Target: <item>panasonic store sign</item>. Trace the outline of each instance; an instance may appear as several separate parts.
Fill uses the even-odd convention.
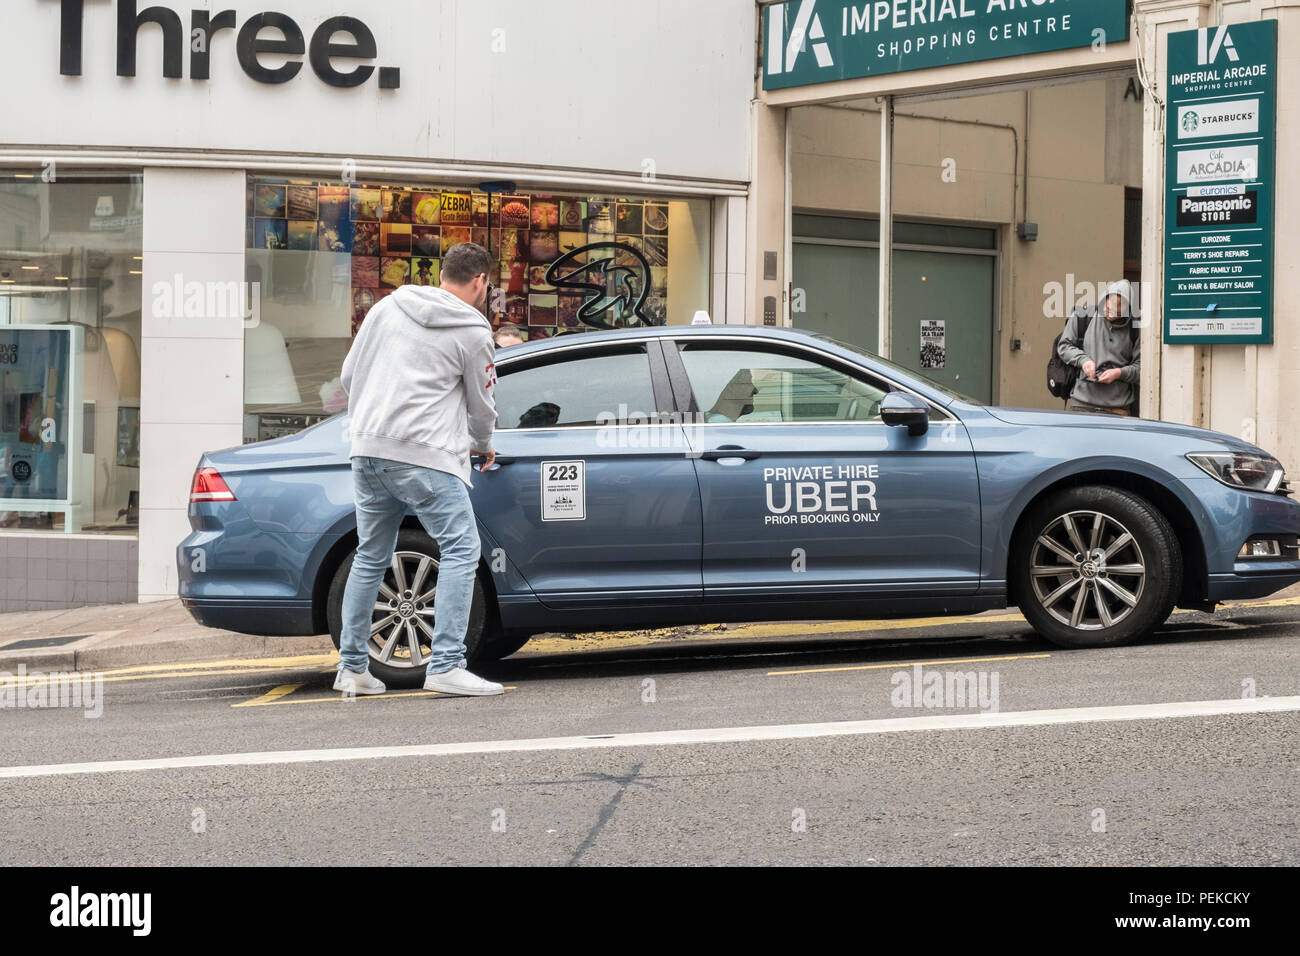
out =
[[[157,4],[141,10],[137,0],[115,0],[115,29],[108,38],[97,33],[87,36],[85,26],[86,0],[60,0],[58,15],[60,19],[59,72],[65,76],[81,76],[84,47],[87,43],[115,42],[117,76],[136,77],[137,50],[142,43],[162,43],[162,75],[169,79],[185,79],[187,56],[189,80],[210,80],[214,47],[252,80],[267,84],[284,84],[301,74],[305,59],[318,79],[332,88],[353,88],[369,82],[376,73],[379,89],[397,89],[400,85],[400,69],[366,63],[379,55],[374,34],[364,22],[352,16],[331,16],[314,25],[309,38],[303,27],[289,15],[275,12],[254,13],[242,19],[233,8],[217,12],[201,9],[189,10],[187,26],[179,12]],[[43,6],[53,7],[49,0],[36,0]]]
[[[789,0],[766,8],[764,22],[763,89],[779,89],[939,66],[1124,41],[1128,36],[1128,0],[812,0]]]

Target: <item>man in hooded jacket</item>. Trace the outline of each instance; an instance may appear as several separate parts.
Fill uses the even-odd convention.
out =
[[[1131,304],[1131,285],[1126,279],[1108,285],[1099,317],[1094,317],[1080,336],[1081,314],[1075,313],[1070,317],[1058,343],[1058,355],[1067,364],[1079,368],[1081,372],[1067,402],[1067,410],[1085,412],[1128,415],[1136,399],[1140,373],[1140,340],[1134,329]]]
[[[385,594],[390,611],[381,638],[401,645],[426,634],[432,644],[424,688],[452,695],[479,696],[501,694],[503,686],[480,678],[465,669],[465,640],[481,546],[469,495],[472,454],[485,456],[483,471],[493,464],[495,349],[485,309],[495,262],[482,246],[462,242],[443,257],[439,288],[405,285],[375,305],[367,315],[345,361],[340,380],[349,397],[349,428],[359,541],[343,597],[339,672],[333,688],[348,694],[381,694],[386,685],[369,673],[369,648],[373,613],[382,579],[390,567],[404,514],[411,509],[440,548],[432,609],[421,604],[432,581],[406,581],[407,590]]]

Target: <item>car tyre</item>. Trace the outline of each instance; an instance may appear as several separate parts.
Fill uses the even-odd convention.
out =
[[[1182,588],[1183,562],[1177,536],[1167,519],[1153,504],[1132,492],[1108,486],[1085,486],[1061,490],[1031,510],[1013,546],[1012,584],[1021,610],[1031,625],[1052,643],[1069,648],[1119,646],[1146,636],[1167,619]]]
[[[433,595],[439,550],[436,542],[422,531],[404,528],[399,534],[394,555],[394,566],[386,573],[383,584],[389,589],[388,593],[381,587],[372,621],[372,627],[382,621],[386,622],[377,634],[372,630],[369,671],[390,687],[418,687],[423,685],[433,622]],[[465,645],[466,664],[471,668],[482,661],[496,659],[489,650],[486,604],[482,583],[476,575]],[[343,595],[355,555],[354,549],[334,573],[327,599],[327,622],[335,648],[340,646]],[[409,587],[400,591],[397,587],[397,565],[400,560],[407,586],[416,584],[423,566],[424,572],[419,593]],[[395,638],[385,661],[383,647],[395,633]],[[412,654],[412,634],[419,656]],[[379,604],[389,605],[381,611]]]
[[[524,647],[532,637],[532,633],[511,631],[499,633],[488,640],[484,656],[494,660],[504,659]]]

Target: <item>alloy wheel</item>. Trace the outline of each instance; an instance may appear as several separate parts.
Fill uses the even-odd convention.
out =
[[[1133,535],[1120,521],[1099,511],[1079,510],[1060,515],[1045,527],[1036,538],[1030,557],[1030,577],[1035,598],[1044,610],[1061,623],[1078,630],[1100,630],[1119,624],[1132,614],[1142,596],[1147,577],[1147,567],[1142,551]]]
[[[397,668],[422,669],[428,664],[431,652],[438,560],[430,555],[409,551],[396,551],[391,566],[380,585],[373,612],[369,644],[372,659]]]

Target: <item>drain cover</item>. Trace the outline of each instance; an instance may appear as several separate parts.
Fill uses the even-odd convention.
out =
[[[45,648],[63,646],[93,636],[89,634],[75,635],[45,638],[28,639],[0,646],[0,651]]]

